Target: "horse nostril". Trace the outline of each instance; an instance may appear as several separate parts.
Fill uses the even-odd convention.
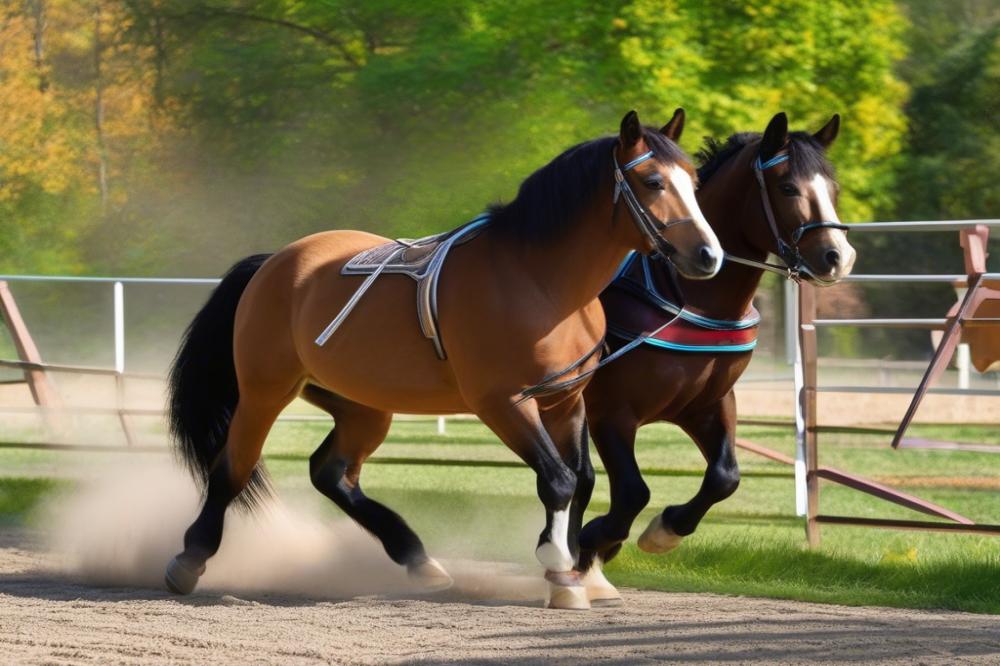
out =
[[[841,257],[839,251],[832,249],[827,251],[825,255],[825,259],[829,267],[833,268],[838,266]]]
[[[700,249],[700,259],[704,268],[710,270],[715,268],[717,259],[715,251],[709,246],[705,245]]]

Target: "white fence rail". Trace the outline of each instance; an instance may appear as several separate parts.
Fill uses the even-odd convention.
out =
[[[0,361],[0,366],[32,370],[113,375],[119,383],[126,377],[154,378],[155,376],[127,372],[127,354],[125,318],[126,306],[126,287],[131,285],[194,286],[213,286],[219,283],[219,278],[116,277],[102,276],[0,275],[0,282],[17,283],[58,283],[105,284],[111,287],[113,299],[113,334],[109,344],[113,354],[112,368],[100,368],[65,364],[29,363],[22,361]],[[888,233],[943,232],[986,226],[992,228],[1000,227],[1000,219],[971,220],[895,222],[875,222],[851,225],[851,233]],[[786,285],[784,304],[786,327],[785,331],[787,360],[794,368],[794,383],[797,396],[801,390],[801,354],[797,332],[799,321],[797,286],[789,281]],[[828,328],[836,326],[939,329],[946,325],[947,319],[939,318],[870,318],[818,319],[811,323],[820,328]],[[963,274],[858,274],[847,277],[845,282],[870,283],[944,283],[962,287],[968,283],[968,276]],[[816,387],[821,392],[905,393],[910,389],[894,387],[852,386]],[[936,389],[931,392],[961,395],[1000,395],[1000,391],[962,388],[968,386],[968,365],[966,361],[959,381],[960,389]],[[146,415],[156,410],[131,410],[119,405],[117,410],[108,410],[123,415]],[[282,415],[285,420],[313,420],[327,417],[302,415]],[[98,412],[98,408],[65,408],[69,411]],[[797,430],[801,441],[803,424],[796,413]],[[445,422],[442,416],[438,421],[438,432],[445,433]],[[1000,273],[988,273],[984,277],[991,280],[1000,280]],[[967,348],[960,348],[960,359],[967,356]],[[804,488],[804,475],[796,485]],[[1000,321],[991,319],[983,322],[993,323]],[[0,411],[12,411],[4,406]]]

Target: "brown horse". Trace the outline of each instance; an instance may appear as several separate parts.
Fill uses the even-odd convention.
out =
[[[579,570],[588,572],[584,579],[592,599],[615,603],[621,597],[601,573],[601,565],[617,554],[636,517],[649,501],[649,491],[642,478],[634,453],[636,430],[643,425],[661,420],[677,424],[694,440],[708,463],[701,489],[687,504],[666,507],[640,538],[639,547],[648,552],[667,552],[692,533],[712,505],[730,496],[740,483],[734,448],[736,408],[733,386],[750,361],[758,317],[751,303],[754,295],[771,251],[786,261],[784,269],[819,284],[831,284],[850,273],[856,255],[834,210],[837,188],[825,151],[839,132],[839,117],[835,115],[818,133],[788,132],[784,113],[773,117],[764,134],[736,134],[723,144],[710,140],[703,151],[698,200],[728,256],[716,279],[697,283],[678,276],[664,263],[634,259],[635,266],[623,271],[603,295],[610,338],[631,339],[677,317],[677,305],[683,304],[685,313],[663,331],[677,330],[671,335],[657,335],[613,363],[600,368],[584,393],[590,431],[609,476],[612,502],[608,513],[590,521],[581,532]]]
[[[722,263],[721,247],[698,209],[694,193],[694,169],[675,143],[684,123],[681,109],[661,131],[642,127],[635,112],[625,115],[618,135],[574,146],[525,180],[513,202],[493,208],[478,234],[449,253],[436,294],[440,337],[448,354],[443,361],[422,332],[416,317],[414,282],[400,275],[386,275],[373,282],[363,300],[352,299],[361,280],[341,273],[350,258],[389,240],[361,231],[332,231],[309,236],[270,256],[251,257],[234,266],[190,325],[171,373],[171,426],[183,457],[206,487],[204,507],[184,536],[184,550],[167,566],[166,583],[174,592],[189,593],[220,545],[226,508],[235,498],[251,508],[267,487],[257,465],[267,433],[283,408],[298,395],[330,413],[336,425],[309,461],[313,485],[382,542],[387,554],[429,589],[449,586],[452,580],[399,515],[363,494],[359,481],[362,465],[386,437],[393,413],[475,413],[536,472],[538,493],[547,513],[536,555],[547,571],[554,607],[590,606],[573,570],[577,534],[594,479],[587,452],[582,392],[605,335],[605,320],[598,297],[630,250],[662,252],[691,280],[712,277]],[[326,341],[326,324],[343,309],[351,313]],[[548,390],[525,392],[541,382]]]

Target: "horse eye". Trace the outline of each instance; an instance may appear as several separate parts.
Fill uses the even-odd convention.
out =
[[[799,191],[797,187],[789,183],[783,183],[779,185],[779,189],[784,195],[789,196],[799,196]]]
[[[664,188],[663,181],[658,178],[653,178],[643,181],[646,187],[652,190],[663,190]]]

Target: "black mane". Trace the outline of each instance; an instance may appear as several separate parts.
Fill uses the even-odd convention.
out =
[[[835,173],[832,165],[828,160],[821,145],[812,135],[806,132],[789,132],[788,139],[789,162],[792,178],[808,178],[817,173],[821,173],[831,180],[835,180]],[[711,137],[706,137],[703,148],[698,151],[696,157],[700,164],[698,168],[699,182],[706,183],[726,161],[749,144],[759,141],[762,137],[761,133],[749,132],[732,134],[725,142]]]
[[[612,185],[612,153],[617,137],[612,136],[581,143],[567,150],[523,180],[515,199],[506,204],[496,204],[490,207],[490,228],[523,242],[546,242],[562,235],[582,209],[591,203],[599,191]],[[689,158],[682,150],[653,128],[644,128],[644,141],[659,159],[666,162],[688,162]]]

